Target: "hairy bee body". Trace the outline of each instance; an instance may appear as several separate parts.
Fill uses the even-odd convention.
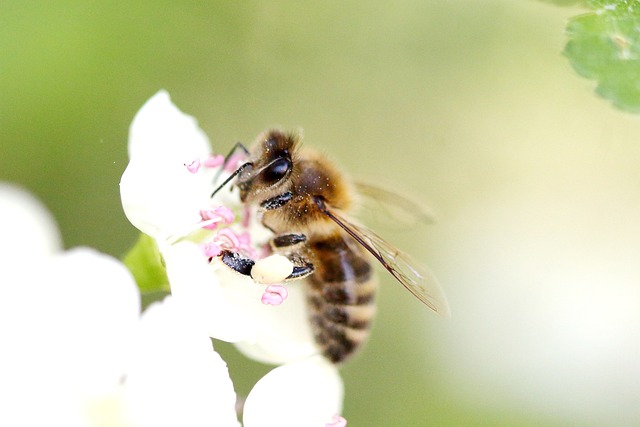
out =
[[[335,363],[343,362],[353,354],[368,338],[372,321],[375,314],[375,294],[377,285],[372,267],[368,260],[368,256],[361,251],[353,239],[338,232],[333,236],[328,236],[322,239],[310,241],[308,245],[315,262],[316,271],[307,278],[307,298],[311,323],[317,344],[322,348],[324,356]]]
[[[376,284],[369,256],[358,243],[320,210],[315,199],[320,198],[335,210],[345,213],[352,211],[355,194],[349,181],[326,158],[315,151],[299,147],[297,134],[270,131],[260,136],[250,155],[251,168],[239,175],[237,184],[241,191],[241,199],[246,203],[262,206],[261,222],[278,236],[295,233],[306,236],[304,242],[274,249],[293,260],[312,264],[314,271],[305,278],[310,321],[315,339],[325,357],[335,363],[343,362],[352,355],[368,337],[372,319],[375,313],[374,298]],[[264,171],[283,155],[291,160],[291,168],[286,177],[275,183],[263,180]],[[273,208],[267,202],[283,194],[291,194],[286,204]]]
[[[275,234],[271,241],[273,250],[286,256],[294,265],[293,272],[285,280],[305,279],[310,321],[315,339],[325,357],[335,363],[342,363],[355,353],[367,339],[375,312],[375,295],[377,284],[371,262],[375,259],[402,285],[431,309],[444,316],[449,316],[449,306],[442,290],[433,276],[410,257],[374,233],[351,220],[357,194],[350,180],[325,157],[318,152],[298,146],[300,137],[296,134],[272,130],[262,134],[247,153],[248,158],[213,194],[233,178],[240,191],[240,198],[245,204],[258,206],[261,223]],[[224,250],[220,256],[223,262],[238,272],[249,276],[255,262],[236,253]]]

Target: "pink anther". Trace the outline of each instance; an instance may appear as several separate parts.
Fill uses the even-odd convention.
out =
[[[280,285],[268,285],[263,295],[262,294],[261,302],[266,305],[277,306],[281,304],[287,299],[288,295],[286,288]]]
[[[235,217],[233,213],[229,208],[222,206],[211,209],[200,210],[200,215],[203,221],[202,228],[212,230],[216,228],[219,223],[225,223],[227,224],[232,223]]]
[[[228,228],[223,228],[219,230],[217,234],[217,238],[222,244],[224,246],[231,250],[238,250],[240,246],[240,241],[236,233],[232,229],[227,227]]]
[[[221,166],[224,162],[224,156],[219,154],[215,155],[211,154],[206,158],[204,162],[204,166],[208,168],[215,168]]]
[[[254,249],[251,244],[251,236],[249,232],[245,232],[237,236],[239,240],[239,250],[247,255],[252,258],[257,258],[257,253]]]
[[[338,415],[334,415],[331,421],[331,423],[326,424],[326,427],[344,427],[348,424],[347,423],[346,419]]]
[[[213,209],[214,213],[221,218],[223,222],[227,224],[231,224],[234,220],[235,216],[232,210],[224,206],[220,206]]]
[[[184,164],[188,171],[192,173],[193,174],[197,173],[201,165],[200,160],[196,158],[191,162],[187,164],[187,163]]]
[[[222,249],[219,245],[214,242],[211,242],[201,245],[201,248],[206,258],[213,258],[217,256],[221,253]]]

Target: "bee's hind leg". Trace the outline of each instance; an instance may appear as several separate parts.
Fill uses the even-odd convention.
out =
[[[314,272],[314,266],[310,263],[299,259],[294,260],[291,261],[295,263],[294,264],[293,272],[285,279],[285,281],[301,279],[308,276]],[[297,263],[294,261],[303,262],[305,263],[302,265],[294,265]]]
[[[309,262],[304,258],[294,253],[289,254],[285,254],[294,265],[293,272],[284,280],[286,281],[300,279],[308,276],[313,273],[314,268],[313,264]],[[271,246],[275,249],[281,249],[297,245],[306,241],[307,239],[306,235],[301,233],[292,233],[288,234],[279,235],[271,239]]]
[[[255,264],[254,260],[245,257],[235,252],[227,250],[223,250],[220,255],[221,261],[230,268],[243,275],[251,277],[251,270]],[[298,256],[289,256],[289,258],[294,265],[293,271],[289,276],[285,278],[285,281],[301,279],[313,273],[315,267],[311,263]]]
[[[254,260],[243,256],[236,252],[224,250],[219,255],[222,262],[230,268],[243,275],[251,277],[251,270],[255,264]],[[285,255],[294,265],[292,273],[284,281],[303,279],[313,273],[315,269],[312,263],[294,252]],[[272,239],[271,243],[273,248],[280,249],[299,244],[306,241],[306,235],[292,233],[277,236]]]

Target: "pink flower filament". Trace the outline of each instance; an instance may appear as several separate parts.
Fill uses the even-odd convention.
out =
[[[212,230],[216,228],[220,223],[228,224],[232,223],[235,217],[232,211],[228,207],[220,206],[212,209],[208,209],[200,210],[200,216],[203,220],[203,224],[202,228]]]
[[[184,165],[190,173],[194,174],[197,173],[200,168],[201,164],[199,159],[197,158],[188,163],[185,163]]]
[[[224,156],[217,154],[216,155],[210,154],[205,160],[203,164],[204,164],[205,167],[210,168],[215,168],[221,166],[224,162]]]
[[[257,255],[256,252],[251,245],[251,236],[247,232],[240,234],[235,233],[232,229],[227,227],[219,230],[216,238],[223,248],[237,252],[249,257],[255,259]]]
[[[231,156],[228,160],[225,166],[224,171],[230,173],[234,172],[238,167],[240,163],[244,161],[245,155],[237,153]]]
[[[344,427],[348,424],[347,423],[346,419],[338,415],[334,415],[331,421],[331,423],[326,424],[326,427]]]
[[[286,288],[280,285],[268,285],[261,299],[261,302],[266,305],[270,305],[275,306],[282,304],[286,300],[288,296],[288,292]]]
[[[205,256],[209,259],[216,257],[221,253],[222,249],[219,245],[212,241],[208,243],[201,245],[202,250]]]

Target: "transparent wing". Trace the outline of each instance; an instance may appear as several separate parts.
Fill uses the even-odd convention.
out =
[[[420,264],[407,254],[401,251],[367,228],[352,223],[332,210],[322,206],[323,212],[328,216],[367,250],[409,291],[432,310],[444,317],[450,317],[450,308],[445,294],[435,276],[427,267]]]
[[[372,220],[385,226],[394,225],[390,228],[398,228],[398,225],[411,228],[418,223],[430,224],[435,222],[435,215],[432,210],[426,206],[407,196],[401,194],[396,190],[388,189],[375,184],[363,181],[355,181],[354,185],[359,195],[363,196],[361,199],[363,215],[372,215]]]

